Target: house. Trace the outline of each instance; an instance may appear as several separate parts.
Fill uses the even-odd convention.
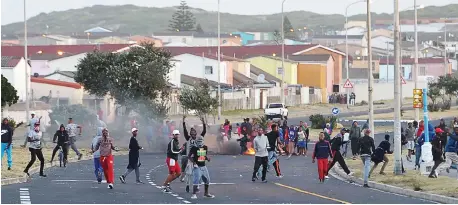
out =
[[[25,67],[27,66],[28,73],[30,73],[31,69],[30,65],[26,63],[24,58],[20,57],[10,56],[1,56],[1,73],[8,81],[17,91],[17,96],[19,97],[19,101],[25,100],[26,94],[26,80],[27,76]]]
[[[339,44],[345,44],[346,39],[346,35],[316,35],[318,36],[314,36],[312,40],[312,44],[318,44],[329,47],[332,47]],[[367,41],[365,36],[363,35],[348,35],[348,44],[353,44],[362,46],[367,45]]]
[[[40,35],[32,35],[27,37],[27,44],[30,45],[38,46],[51,45],[76,45],[77,43],[77,39],[73,38],[70,36],[61,35],[47,34],[44,34]],[[25,37],[21,36],[19,41],[20,45],[24,45],[24,38]]]
[[[157,47],[163,47],[163,43],[161,39],[150,37],[138,35],[136,35],[129,37],[129,39],[131,42],[128,43],[141,44],[143,42],[150,42],[154,43],[154,46]]]
[[[394,38],[394,34],[393,30],[389,30],[384,28],[380,28],[378,29],[374,29],[371,34],[373,37],[376,36],[384,36],[390,38]]]
[[[43,76],[43,78],[48,79],[61,81],[66,82],[75,83],[74,77],[76,72],[72,71],[56,71],[47,75]]]
[[[191,46],[195,46],[199,47],[204,46],[218,46],[218,35],[215,33],[202,33],[191,31],[179,32],[154,32],[152,36],[154,38],[160,39],[165,43],[183,43]],[[240,45],[242,41],[239,35],[233,34],[220,34],[220,44],[230,44],[230,42]]]
[[[274,32],[269,30],[270,31],[254,30],[249,30],[251,31],[246,30],[244,31],[240,31],[242,32],[253,35],[253,39],[251,40],[274,40],[275,38]]]
[[[375,48],[389,50],[394,50],[394,44],[393,46],[394,40],[393,38],[392,38],[380,35],[381,36],[376,36],[372,37],[371,44],[372,47]]]
[[[260,55],[262,56],[258,56],[245,59],[249,61],[250,61],[251,64],[259,68],[268,73],[276,78],[281,79],[283,79],[282,76],[282,59],[278,57],[264,55]],[[285,60],[284,65],[285,71],[284,76],[284,81],[288,84],[297,84],[297,70],[298,62],[286,59]]]
[[[364,46],[352,44],[348,44],[348,52],[349,56],[367,56],[368,54],[368,52],[367,45]],[[341,51],[345,51],[347,46],[344,42],[343,44],[338,44],[333,47],[333,48]]]
[[[93,44],[126,44],[130,43],[130,40],[127,38],[120,37],[116,36],[111,36],[107,37],[104,37],[96,39],[90,42]]]
[[[76,55],[77,54],[85,53],[90,52],[97,50],[103,52],[114,52],[119,51],[135,44],[101,44],[99,45],[57,45],[35,46],[28,46],[28,56],[39,54],[63,54],[67,53]],[[7,56],[24,56],[24,46],[1,46],[2,55]]]
[[[31,83],[30,87],[31,91],[31,98],[37,100],[43,97],[46,97],[50,99],[55,99],[59,101],[59,104],[83,104],[83,98],[84,90],[80,84],[72,82],[66,82],[57,80],[35,77],[30,78]]]
[[[303,85],[303,86],[319,88],[328,92],[322,93],[323,96],[327,96],[327,93],[332,93],[334,84],[334,58],[329,54],[316,54],[314,55],[298,55],[290,56],[289,59],[298,62],[297,73],[297,83]]]
[[[353,59],[353,60],[349,67],[349,79],[367,79],[369,75],[368,72],[369,74],[368,68],[369,66],[367,58],[365,59]],[[379,73],[380,67],[380,60],[373,58],[372,61],[372,72],[375,73]],[[346,71],[344,69],[343,74],[343,79],[347,79],[346,75]]]
[[[268,45],[281,45],[282,43],[282,41],[280,40],[251,40],[249,41],[248,41],[246,46],[251,46]],[[304,45],[308,43],[306,43],[301,41],[297,41],[288,39],[285,39],[285,45]]]
[[[112,31],[101,27],[95,27],[84,31],[84,33],[112,33]]]
[[[419,56],[424,58],[428,58],[440,56],[444,56],[444,49],[432,46],[429,46],[419,49]]]
[[[346,31],[345,29],[337,33],[340,35],[346,35],[346,34],[350,36],[355,35],[364,35],[366,31],[366,27],[364,26],[365,27],[359,26],[351,26],[353,27],[348,27],[348,28]]]
[[[451,73],[451,63],[447,60],[448,64],[447,65],[447,70],[445,67],[444,58],[419,58],[419,72],[418,76],[432,76],[436,77],[444,75],[444,72]],[[388,59],[382,58],[380,61],[380,65],[379,78],[382,79],[389,79],[394,79],[394,65],[395,59],[392,58]],[[407,80],[412,79],[412,75],[414,62],[414,58],[401,58],[401,74],[403,78]]]
[[[292,55],[302,55],[323,54],[329,54],[333,57],[334,61],[334,77],[333,84],[336,85],[340,85],[342,80],[342,68],[344,67],[345,59],[346,54],[342,52],[337,50],[333,49],[320,45],[316,45],[311,47],[295,53]]]
[[[218,59],[211,55],[207,55],[202,54],[201,56],[193,54],[185,54],[175,55],[173,58],[181,62],[181,75],[185,75],[197,78],[206,79],[217,82],[228,84],[232,84],[232,79],[227,78],[228,74],[228,70],[227,63],[223,61],[221,61],[219,69],[220,71],[218,79]],[[232,76],[232,70],[230,70],[231,74]]]
[[[234,34],[239,35],[242,40],[242,45],[244,45],[248,44],[248,41],[253,40],[254,40],[255,36],[254,34],[243,32],[232,32],[232,34]]]

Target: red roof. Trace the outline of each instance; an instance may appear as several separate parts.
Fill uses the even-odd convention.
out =
[[[28,56],[36,55],[40,50],[42,54],[55,54],[59,52],[75,54],[85,53],[86,52],[90,52],[98,49],[101,51],[109,52],[113,52],[121,49],[130,46],[130,44],[100,44],[98,45],[57,45],[35,46],[28,46]],[[24,56],[24,46],[2,46],[1,51],[3,56]]]
[[[262,45],[260,46],[235,46],[221,47],[221,55],[233,57],[243,59],[250,56],[271,55],[276,54],[277,56],[281,56],[282,50],[282,45]],[[183,54],[187,53],[196,55],[200,56],[209,54],[214,55],[218,53],[218,49],[215,45],[214,47],[164,47],[163,49],[168,51],[174,56]],[[309,45],[285,45],[285,55],[293,55],[293,54],[307,49],[317,45],[311,44]]]
[[[68,87],[77,89],[81,89],[82,86],[80,84],[76,83],[62,81],[50,79],[43,78],[31,77],[31,82],[46,84],[54,85],[59,86]]]
[[[419,65],[420,64],[443,64],[444,62],[444,58],[418,58]],[[403,65],[413,65],[414,63],[414,58],[402,58],[401,61]],[[387,63],[387,59],[385,58],[381,58],[379,64],[382,65],[386,65]],[[389,66],[390,65],[392,65],[395,63],[395,59],[394,58],[390,58],[388,61]]]

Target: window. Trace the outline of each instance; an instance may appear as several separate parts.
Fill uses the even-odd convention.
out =
[[[205,74],[210,75],[208,74],[213,74],[213,67],[211,66],[205,66]]]
[[[426,68],[424,67],[420,67],[420,75],[424,76],[425,74],[426,76]]]

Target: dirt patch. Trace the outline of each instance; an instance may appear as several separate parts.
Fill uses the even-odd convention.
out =
[[[458,180],[445,176],[440,176],[435,179],[429,178],[425,176],[414,170],[405,170],[408,172],[404,175],[398,176],[393,174],[394,166],[394,155],[387,155],[390,161],[388,165],[385,170],[386,175],[380,175],[379,173],[382,163],[374,170],[370,179],[372,181],[391,185],[411,190],[420,190],[423,192],[431,193],[453,197],[458,198]],[[346,160],[348,166],[355,174],[354,176],[362,178],[362,173],[363,165],[362,160],[358,159],[356,160]]]

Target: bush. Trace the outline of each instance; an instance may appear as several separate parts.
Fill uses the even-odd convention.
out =
[[[15,128],[17,124],[17,123],[13,118],[9,117],[7,117],[9,126],[12,128]]]
[[[440,110],[440,106],[437,104],[428,104],[428,111],[431,112],[436,112]]]
[[[368,102],[367,102],[363,100],[364,101],[361,101],[360,105],[368,105]]]
[[[448,101],[443,101],[441,108],[442,111],[449,110],[451,109],[451,104],[450,100],[446,100]]]
[[[315,114],[317,115],[311,115],[309,118],[310,122],[313,124],[310,126],[314,129],[320,129],[324,128],[322,127],[326,122],[326,120],[323,115],[319,114]]]

